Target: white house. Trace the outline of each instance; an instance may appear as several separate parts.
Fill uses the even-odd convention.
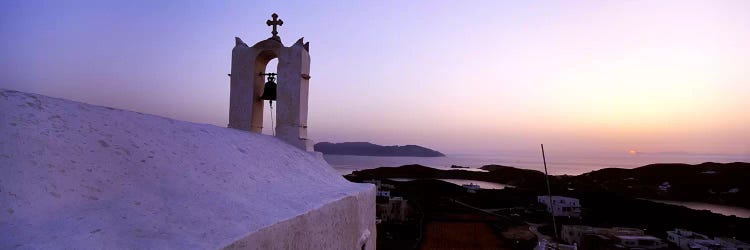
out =
[[[384,190],[378,190],[377,192],[377,196],[380,197],[386,197],[390,198],[390,191]]]
[[[549,196],[538,196],[538,202],[545,205],[547,207],[547,211],[551,213],[555,216],[564,216],[569,217],[580,218],[581,208],[579,200],[575,198],[560,196],[552,196],[551,202]]]
[[[719,237],[715,237],[714,240],[718,242],[722,246],[731,248],[739,250],[750,250],[750,244],[745,242],[740,241],[732,238]]]
[[[539,239],[536,246],[535,246],[534,250],[548,250],[552,249],[563,250],[578,250],[578,248],[576,245],[572,245],[562,244],[554,242],[549,242],[549,240],[547,239]]]
[[[676,229],[671,231],[667,231],[667,240],[673,243],[683,250],[745,250],[750,249],[750,244],[735,239],[718,237],[711,239],[705,235],[682,229]]]
[[[406,221],[409,217],[409,209],[408,200],[406,200],[401,197],[390,197],[387,202],[377,203],[377,207],[376,211],[377,213],[377,217],[383,221]]]
[[[682,229],[676,229],[672,231],[667,231],[667,240],[677,245],[680,249],[687,250],[694,250],[692,249],[701,250],[716,249],[720,249],[721,245],[717,242],[713,240],[711,240],[708,236],[690,231]]]
[[[472,183],[468,184],[463,184],[462,187],[466,188],[467,192],[470,193],[477,193],[475,192],[481,189],[481,187],[479,185]]]
[[[629,249],[666,249],[668,245],[660,239],[653,236],[647,235],[615,235],[614,237],[619,245]]]
[[[571,244],[581,244],[582,238],[586,235],[625,235],[630,236],[645,235],[643,230],[632,228],[623,228],[619,227],[609,228],[605,228],[595,227],[583,225],[563,225],[561,231],[561,239],[565,242]]]
[[[381,182],[380,180],[370,179],[371,180],[366,180],[362,182],[365,183],[370,183],[375,185],[376,187],[376,189],[380,190],[381,188]]]
[[[362,182],[367,183],[375,184],[378,191],[379,190],[388,190],[395,189],[395,186],[391,184],[383,183],[379,180],[373,179],[369,179],[371,180],[366,180]]]
[[[643,230],[632,228],[623,228],[619,227],[609,228],[603,228],[580,225],[562,225],[561,238],[565,243],[578,245],[584,247],[584,238],[589,237],[589,240],[592,236],[604,239],[611,244],[618,249],[664,249],[668,246],[665,242],[658,238],[651,236],[645,234]],[[593,246],[588,246],[588,248],[595,247]]]

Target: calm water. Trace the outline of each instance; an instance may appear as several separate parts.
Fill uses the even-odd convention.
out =
[[[363,156],[333,155],[325,155],[324,158],[335,168],[343,174],[348,174],[355,170],[367,169],[379,167],[395,167],[410,164],[417,164],[442,169],[448,169],[452,165],[457,165],[474,168],[494,164],[544,171],[540,153],[504,153],[493,155],[449,155],[445,157],[385,157]],[[670,154],[665,153],[655,154],[642,154],[630,155],[626,153],[618,154],[572,155],[556,155],[552,153],[547,153],[547,162],[549,173],[555,175],[567,174],[576,175],[600,169],[613,167],[622,168],[633,168],[655,163],[681,163],[696,164],[710,161],[723,163],[734,162],[750,162],[750,155],[689,154],[678,153]]]
[[[695,202],[672,201],[660,200],[649,200],[655,202],[673,205],[683,206],[691,209],[698,210],[708,210],[714,213],[716,213],[729,216],[732,215],[743,218],[750,218],[750,209],[740,207],[736,207],[719,205],[705,203]]]
[[[506,187],[511,187],[513,186],[498,183],[481,181],[472,180],[458,179],[438,179],[440,180],[459,185],[474,184],[480,186],[481,189],[503,189]],[[410,178],[390,178],[390,180],[402,182],[415,180],[416,179]]]

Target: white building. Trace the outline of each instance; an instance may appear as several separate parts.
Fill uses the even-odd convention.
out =
[[[367,183],[375,184],[378,191],[379,190],[390,190],[395,189],[395,186],[391,184],[385,183],[383,183],[379,180],[373,179],[369,179],[371,180],[366,180],[362,182]]]
[[[482,188],[479,185],[472,183],[468,184],[463,184],[462,187],[466,188],[467,192],[470,193],[475,193]]]
[[[563,225],[561,231],[561,239],[565,242],[571,244],[581,244],[583,236],[588,235],[625,235],[629,236],[646,235],[642,230],[633,228],[622,228],[618,227],[610,228],[605,228],[595,227],[583,225]]]
[[[242,41],[239,37],[235,37],[235,45],[232,51],[232,56],[230,80],[229,116],[228,127],[258,133],[262,132],[264,116],[264,109],[271,106],[266,106],[265,99],[275,103],[276,111],[274,133],[277,138],[289,144],[306,151],[313,151],[313,141],[308,138],[308,108],[311,58],[309,52],[309,43],[305,43],[301,37],[292,46],[286,47],[276,32],[277,25],[283,24],[276,14],[272,14],[273,21],[269,20],[268,24],[273,26],[272,37],[258,42],[251,46]],[[275,72],[265,72],[267,66],[272,59],[278,59]],[[272,82],[274,78],[278,81],[279,85]],[[277,75],[264,75],[268,73]]]
[[[409,216],[409,211],[408,200],[406,200],[401,197],[390,197],[387,202],[377,203],[377,217],[383,221],[404,221],[408,220]]]
[[[380,190],[381,188],[381,182],[380,180],[370,179],[371,180],[366,180],[362,182],[365,183],[370,183],[375,185],[377,190]]]
[[[390,191],[384,190],[378,190],[377,192],[377,196],[380,197],[385,197],[390,198],[391,196]]]
[[[538,196],[538,202],[545,205],[547,207],[547,211],[551,213],[555,216],[564,216],[569,217],[580,218],[581,208],[580,204],[578,199],[569,197],[559,196],[552,196],[551,202],[549,196]]]
[[[745,242],[740,241],[732,238],[719,237],[715,237],[714,240],[718,242],[722,246],[739,250],[750,250],[750,244]]]
[[[666,249],[668,245],[660,239],[653,236],[647,235],[615,235],[614,237],[619,245],[629,249]]]
[[[235,36],[229,83],[229,128],[179,121],[167,118],[12,91],[0,90],[0,212],[0,249],[361,249],[376,249],[375,186],[347,181],[323,159],[322,154],[313,151],[313,141],[308,139],[308,107],[310,76],[309,44],[300,39],[287,48],[278,35],[277,27],[284,22],[275,14],[266,23],[272,27],[272,36],[250,46]],[[266,100],[272,101],[276,110],[274,136],[261,134]],[[264,72],[269,61],[278,58],[276,72]],[[280,84],[272,83],[274,75]]]
[[[618,249],[665,249],[668,245],[660,239],[652,236],[646,235],[643,230],[632,228],[623,228],[619,227],[609,228],[603,228],[580,225],[562,225],[561,238],[564,242],[590,248],[597,247],[589,245],[593,242],[585,242],[584,238],[588,237],[589,241],[593,237],[597,238],[600,242],[604,242],[608,245],[614,246]]]
[[[668,240],[676,245],[681,249],[686,250],[745,250],[750,249],[750,244],[735,239],[718,237],[711,239],[708,236],[683,229],[676,229],[671,231],[667,231]]]
[[[576,245],[572,245],[562,244],[554,242],[550,242],[546,239],[539,239],[534,249],[535,250],[578,250],[578,248]]]
[[[37,95],[0,89],[0,245],[0,249],[342,249],[375,249],[375,185],[348,182],[317,153],[306,151],[272,136],[204,124],[199,124]]]
[[[390,189],[394,189],[395,188],[393,185],[389,184],[382,183],[380,180],[370,179],[372,180],[365,180],[364,183],[370,183],[375,184],[377,191],[377,197],[381,197],[390,198],[391,194]]]

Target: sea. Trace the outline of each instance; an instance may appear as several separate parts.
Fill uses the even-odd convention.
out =
[[[494,164],[534,170],[544,171],[544,167],[541,153],[533,152],[514,152],[510,153],[484,154],[451,154],[444,157],[389,157],[367,156],[337,155],[323,155],[330,165],[343,174],[348,174],[355,170],[369,169],[380,167],[396,167],[411,164],[417,164],[440,169],[449,169],[453,165],[477,169],[485,165]],[[672,153],[638,153],[634,154],[622,153],[570,154],[556,154],[547,152],[546,158],[548,173],[552,175],[577,175],[605,168],[634,168],[656,163],[678,163],[697,164],[707,162],[729,163],[734,162],[750,162],[750,155],[712,154]]]

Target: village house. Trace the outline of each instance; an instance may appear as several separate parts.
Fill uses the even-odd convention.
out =
[[[718,242],[721,245],[727,247],[733,248],[737,250],[750,250],[750,243],[743,242],[736,239],[723,237],[714,237],[714,240]]]
[[[390,191],[384,190],[378,190],[377,193],[377,197],[383,197],[390,198],[391,196]]]
[[[616,249],[666,249],[668,246],[668,244],[656,237],[648,235],[617,235],[613,236],[617,239],[617,244],[615,244]]]
[[[538,202],[545,205],[548,212],[552,213],[555,216],[567,217],[576,218],[580,218],[581,208],[579,200],[575,198],[560,196],[552,196],[551,202],[549,196],[538,196]]]
[[[588,234],[605,235],[603,234],[612,235],[644,235],[643,231],[639,229],[627,228],[601,228],[582,225],[563,225],[561,232],[561,237],[563,241],[571,244],[575,243],[580,244],[583,236]]]
[[[686,250],[745,250],[750,249],[750,244],[735,239],[718,237],[711,239],[706,235],[682,229],[676,229],[671,231],[667,231],[667,240],[671,242],[681,249]]]
[[[462,187],[464,187],[468,193],[475,193],[482,188],[479,185],[472,183],[469,184],[463,184]]]
[[[564,242],[577,245],[581,249],[665,249],[668,245],[660,239],[653,236],[647,235],[642,230],[633,228],[622,228],[618,227],[612,228],[602,228],[580,225],[562,225],[561,237]]]
[[[578,250],[578,246],[574,245],[563,244],[555,242],[551,242],[547,239],[540,239],[537,243],[537,244],[534,248],[534,250],[547,250],[551,249],[562,250]]]
[[[406,200],[401,197],[391,197],[386,200],[384,199],[377,199],[376,211],[378,219],[383,222],[391,221],[392,222],[402,222],[408,220],[410,212],[410,207],[408,204],[408,200]]]
[[[382,183],[380,180],[370,179],[371,180],[366,180],[362,182],[364,183],[368,183],[375,184],[377,190],[381,191],[385,191],[393,189],[395,189],[395,186],[391,184],[386,183]]]

